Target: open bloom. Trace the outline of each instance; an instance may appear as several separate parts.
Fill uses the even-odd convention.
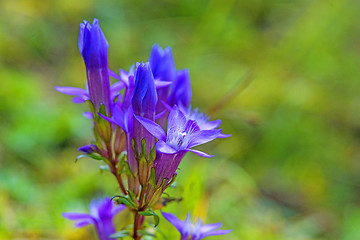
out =
[[[212,157],[212,156],[198,150],[192,149],[194,147],[206,143],[215,139],[221,133],[221,129],[201,130],[200,129],[196,121],[187,119],[175,104],[169,115],[167,123],[167,133],[165,134],[164,130],[156,123],[143,117],[135,116],[138,121],[155,137],[159,140],[156,145],[157,152],[155,162],[154,162],[156,174],[156,180],[159,184],[165,177],[168,181],[173,176],[179,164],[186,152],[190,151],[204,157]]]
[[[233,230],[216,230],[222,226],[222,223],[206,224],[205,226],[199,218],[196,223],[192,223],[190,219],[190,215],[188,213],[184,221],[179,220],[174,214],[162,212],[162,214],[166,220],[167,220],[180,232],[181,236],[180,240],[189,240],[187,239],[195,240],[199,240],[209,236],[222,235],[230,233]]]
[[[98,236],[100,240],[111,240],[110,235],[115,233],[115,228],[113,223],[113,219],[116,215],[118,213],[126,207],[123,205],[115,205],[108,196],[104,199],[96,199],[91,202],[90,207],[90,214],[82,213],[63,213],[62,216],[70,220],[76,221],[75,227],[82,227],[91,224],[95,226]]]

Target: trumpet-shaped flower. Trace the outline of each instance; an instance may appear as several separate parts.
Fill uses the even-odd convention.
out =
[[[100,240],[111,240],[110,235],[115,233],[115,228],[113,222],[113,218],[121,211],[126,207],[123,205],[115,205],[108,196],[104,199],[96,199],[91,202],[90,207],[90,214],[84,213],[63,213],[62,216],[70,220],[76,221],[75,226],[76,228],[87,226],[85,225],[91,224],[95,226],[98,236]]]
[[[164,130],[156,123],[143,117],[135,116],[138,121],[142,124],[147,131],[159,140],[156,145],[157,153],[154,164],[156,173],[156,179],[157,183],[161,182],[165,178],[169,180],[174,174],[179,164],[186,152],[190,151],[204,157],[214,157],[203,152],[191,148],[206,143],[215,139],[221,133],[221,129],[201,130],[200,129],[196,121],[186,119],[185,115],[179,110],[179,108],[175,105],[169,115],[167,123],[167,133],[165,134]]]
[[[189,214],[188,213],[184,221],[179,220],[174,214],[162,212],[162,214],[167,221],[168,221],[180,232],[181,236],[180,240],[189,240],[187,239],[195,240],[199,240],[209,236],[222,235],[230,233],[233,230],[216,230],[222,226],[222,223],[206,224],[205,226],[199,218],[196,223],[192,223],[190,218],[191,218]]]
[[[79,39],[78,44],[80,53],[83,57],[85,63],[87,75],[89,92],[89,96],[96,109],[99,109],[100,104],[104,104],[106,109],[109,115],[110,107],[110,85],[108,69],[108,49],[109,45],[100,27],[97,19],[94,19],[92,26],[86,21],[80,24]]]
[[[109,115],[112,103],[119,93],[123,86],[122,84],[116,83],[110,87],[109,76],[109,72],[112,73],[108,68],[108,43],[100,27],[97,19],[94,19],[92,25],[88,22],[84,20],[80,25],[78,44],[79,50],[84,60],[87,74],[87,79],[86,90],[84,89],[73,87],[64,87],[56,86],[55,89],[62,93],[75,96],[72,101],[75,103],[81,103],[87,100],[90,100],[98,111],[100,104],[104,104],[107,114]]]

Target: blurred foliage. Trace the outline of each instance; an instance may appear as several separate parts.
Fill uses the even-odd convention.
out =
[[[0,5],[0,239],[95,239],[93,228],[74,229],[71,222],[62,218],[60,213],[68,211],[87,211],[90,199],[98,196],[113,195],[118,191],[111,175],[104,173],[99,175],[99,163],[85,158],[74,164],[78,147],[88,143],[91,137],[91,123],[80,115],[88,106],[71,104],[70,97],[55,92],[54,85],[83,87],[86,80],[84,64],[77,48],[78,26],[83,19],[91,20],[97,17],[110,45],[109,58],[110,68],[115,71],[120,68],[128,69],[134,61],[146,61],[153,43],[172,47],[177,69],[189,67],[193,86],[193,105],[209,113],[213,119],[222,119],[224,132],[233,134],[231,138],[218,140],[200,148],[216,156],[211,159],[202,159],[189,153],[180,166],[181,170],[175,186],[167,192],[172,197],[183,197],[180,203],[171,203],[163,210],[172,212],[183,219],[188,211],[209,223],[222,222],[225,229],[234,229],[232,234],[212,239],[280,240],[335,239],[360,239],[360,113],[360,55],[359,0],[302,0],[240,1],[228,0],[196,1],[140,1],[92,0],[82,1],[60,0],[45,1],[27,0],[2,0]],[[163,232],[170,239],[178,239],[176,229],[162,218],[158,234],[160,240]],[[124,212],[119,215],[118,226],[122,227],[131,223],[132,216]]]

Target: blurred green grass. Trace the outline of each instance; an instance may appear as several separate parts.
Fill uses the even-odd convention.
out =
[[[112,195],[117,191],[112,177],[105,173],[99,175],[98,162],[83,159],[74,165],[77,148],[89,142],[91,123],[82,117],[81,113],[87,106],[72,104],[70,98],[55,92],[54,85],[83,87],[86,79],[84,64],[77,48],[78,27],[82,20],[97,17],[110,45],[109,62],[111,70],[126,69],[136,61],[146,61],[153,43],[172,47],[177,69],[189,67],[193,88],[192,105],[210,113],[213,119],[221,118],[224,132],[233,134],[231,138],[217,141],[201,148],[217,156],[211,159],[204,159],[188,154],[181,165],[176,187],[167,191],[172,196],[184,198],[182,202],[169,204],[165,210],[173,212],[183,219],[188,211],[200,216],[207,222],[223,222],[225,229],[234,229],[233,233],[220,239],[270,240],[275,239],[356,239],[360,237],[360,173],[360,113],[360,71],[360,53],[359,2],[354,0],[313,1],[309,0],[237,1],[226,0],[200,1],[118,1],[112,0],[66,1],[4,0],[0,4],[0,239],[83,239],[94,238],[93,228],[73,229],[72,223],[60,217],[63,211],[87,211],[87,205],[94,196]],[[178,238],[178,232],[163,219],[158,227],[171,239]],[[130,216],[123,212],[118,218],[119,226],[129,224]]]

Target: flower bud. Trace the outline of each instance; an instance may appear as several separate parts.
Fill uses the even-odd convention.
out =
[[[144,64],[138,64],[135,74],[135,87],[132,99],[132,106],[134,115],[143,117],[153,121],[155,120],[155,109],[157,101],[157,95],[153,75],[149,64],[148,62]],[[135,141],[135,149],[138,155],[142,154],[141,153],[141,145],[142,139],[145,139],[145,155],[148,157],[155,144],[155,139],[134,117],[134,124],[133,129]]]
[[[80,53],[83,57],[85,63],[87,75],[87,83],[91,102],[94,104],[96,111],[98,111],[100,104],[104,104],[107,114],[110,115],[110,86],[108,70],[108,43],[98,23],[98,19],[94,19],[92,26],[86,21],[80,24],[79,39],[78,44]]]
[[[149,62],[155,79],[160,81],[173,82],[175,78],[175,74],[176,70],[173,56],[170,46],[163,49],[158,45],[154,44],[150,53]],[[156,112],[157,114],[165,110],[164,104],[163,106],[162,101],[166,102],[168,97],[169,91],[169,86],[158,88],[157,92],[159,100],[156,107]]]

